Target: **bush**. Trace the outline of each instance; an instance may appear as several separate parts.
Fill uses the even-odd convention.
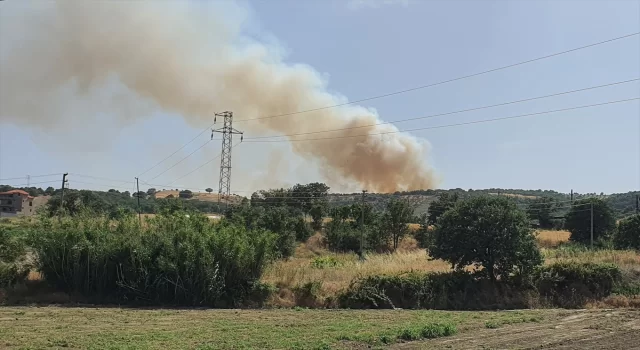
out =
[[[0,226],[0,287],[8,287],[23,281],[27,276],[29,272],[29,267],[25,260],[26,252],[25,245],[21,237],[13,230]]]
[[[443,214],[439,219],[433,234],[433,241],[428,250],[431,257],[442,259],[451,263],[454,268],[460,270],[472,264],[483,268],[481,273],[486,273],[491,280],[495,281],[499,278],[505,279],[515,272],[523,276],[532,272],[534,268],[542,263],[542,257],[539,251],[526,214],[517,208],[514,202],[502,197],[478,197],[467,200],[458,201],[454,207]]]
[[[587,301],[603,298],[611,294],[614,288],[621,280],[622,275],[619,267],[613,264],[597,263],[585,263],[563,262],[541,267],[538,271],[535,281],[538,290],[541,296],[545,297],[554,304],[564,307],[580,307]]]
[[[624,219],[619,222],[614,239],[614,243],[617,248],[624,249],[633,249],[640,250],[640,215],[635,215]]]
[[[408,309],[457,309],[461,310],[476,309],[491,309],[524,308],[529,307],[530,295],[536,293],[529,288],[505,283],[492,283],[479,275],[475,275],[465,271],[455,271],[446,273],[411,273],[394,276],[370,276],[354,281],[345,292],[340,295],[338,299],[340,305],[346,308],[369,309],[399,308]]]
[[[311,263],[311,266],[315,268],[321,269],[328,268],[337,267],[342,265],[334,256],[326,255],[327,256],[322,256],[314,258]]]
[[[38,267],[46,282],[68,293],[81,295],[99,302],[131,302],[153,304],[231,306],[241,304],[253,290],[267,263],[275,254],[276,235],[263,230],[248,230],[240,226],[216,224],[204,216],[193,213],[176,212],[157,216],[141,228],[134,217],[113,221],[97,217],[82,216],[58,220],[45,220],[30,230],[29,240],[38,257]]]
[[[346,252],[348,251],[359,252],[362,231],[355,228],[348,222],[332,221],[327,226],[325,230],[325,234],[328,247],[331,251]]]
[[[600,199],[594,198],[575,201],[572,207],[566,217],[565,224],[565,228],[571,232],[570,240],[577,243],[589,244],[591,240],[591,205],[593,205],[593,236],[594,242],[605,239],[615,230],[615,218],[613,212],[606,202]]]

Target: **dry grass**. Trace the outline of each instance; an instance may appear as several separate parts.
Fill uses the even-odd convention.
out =
[[[217,202],[219,198],[219,194],[215,193],[197,192],[193,192],[192,200],[206,201],[213,202]],[[173,190],[163,190],[155,193],[155,198],[161,199],[166,198],[171,195],[175,198],[179,198],[179,191]],[[242,197],[235,195],[231,195],[228,200],[229,203],[239,203],[242,201]],[[228,201],[223,197],[222,202]]]
[[[417,248],[416,240],[411,237],[403,239],[397,252],[385,254],[373,254],[368,256],[366,261],[361,262],[356,254],[327,252],[322,235],[316,234],[297,248],[293,258],[276,262],[269,266],[262,277],[262,282],[273,284],[279,289],[279,294],[272,299],[272,305],[285,306],[296,306],[294,289],[310,282],[320,283],[319,298],[334,297],[342,290],[348,287],[352,281],[359,278],[374,275],[385,275],[398,274],[412,271],[425,272],[443,272],[450,271],[450,264],[440,260],[431,260],[424,249]],[[575,249],[570,247],[558,247],[559,243],[568,242],[569,231],[540,231],[537,236],[540,243],[546,264],[563,261],[588,262],[605,262],[614,263],[627,270],[640,270],[640,254],[632,251]],[[333,260],[336,266],[320,267],[314,266],[314,260],[319,258]]]
[[[547,248],[551,248],[556,247],[562,243],[565,243],[569,241],[570,233],[569,231],[551,230],[540,230],[536,232],[536,237],[538,242],[541,247]]]
[[[321,235],[317,234],[310,238],[308,242],[300,245],[292,259],[278,261],[269,266],[263,275],[262,281],[277,286],[280,292],[273,301],[274,304],[282,306],[290,306],[294,304],[292,291],[298,287],[310,282],[321,282],[319,296],[326,298],[334,296],[340,291],[346,288],[355,279],[367,276],[397,274],[410,271],[433,272],[450,271],[450,265],[442,260],[430,260],[424,249],[418,249],[415,239],[411,237],[402,240],[398,251],[394,253],[369,255],[365,261],[361,262],[356,254],[350,253],[330,253],[324,246]],[[336,266],[321,268],[314,266],[314,259],[319,258],[335,260]]]

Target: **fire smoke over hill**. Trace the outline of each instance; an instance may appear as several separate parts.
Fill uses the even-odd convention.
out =
[[[74,118],[73,108],[80,100],[97,114],[109,114],[118,124],[133,119],[149,108],[159,108],[182,115],[194,127],[203,128],[210,124],[213,112],[232,110],[238,120],[288,113],[344,103],[345,99],[327,92],[323,78],[309,66],[285,64],[279,46],[259,43],[242,35],[247,12],[237,6],[179,2],[102,1],[98,2],[60,2],[5,2],[0,5],[0,120],[28,127],[45,128]],[[408,134],[370,135],[397,130],[393,125],[380,125],[302,136],[297,138],[339,137],[331,140],[291,143],[293,152],[319,165],[327,179],[354,181],[373,191],[383,192],[428,188],[436,186],[432,170],[425,162],[426,146]],[[292,134],[381,123],[375,112],[359,106],[350,105],[301,114],[243,122],[234,124],[252,136],[263,134]],[[110,95],[96,99],[87,96],[110,89]],[[362,137],[338,138],[351,135],[368,135]],[[246,147],[257,147],[262,144],[247,144]]]

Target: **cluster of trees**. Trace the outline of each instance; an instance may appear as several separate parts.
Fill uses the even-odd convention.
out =
[[[413,207],[408,201],[400,199],[390,200],[383,211],[376,211],[370,203],[356,204],[332,208],[330,212],[330,222],[326,225],[325,232],[329,249],[340,251],[354,251],[362,254],[364,250],[378,250],[397,249],[400,241],[405,235],[409,234],[408,224],[415,222],[419,219],[415,217]]]
[[[322,226],[322,221],[326,214],[328,209],[328,193],[330,189],[325,183],[297,184],[290,188],[285,188],[265,190],[258,191],[252,194],[250,201],[252,206],[281,206],[298,209],[306,216],[311,217],[313,229],[319,230]]]

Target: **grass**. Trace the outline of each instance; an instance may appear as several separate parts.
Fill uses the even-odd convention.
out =
[[[109,308],[5,307],[0,309],[0,348],[40,349],[49,347],[95,349],[125,348],[130,349],[292,349],[357,348],[371,346],[379,346],[404,340],[414,340],[448,336],[461,332],[482,329],[487,322],[506,324],[523,319],[537,319],[550,314],[555,315],[559,311],[553,310],[506,312],[391,311],[365,311],[347,310],[337,311],[300,309],[296,310],[158,310]]]
[[[317,297],[319,307],[326,300],[336,296],[338,292],[346,288],[354,279],[367,276],[397,274],[411,271],[432,272],[450,271],[450,265],[442,260],[430,260],[425,250],[417,248],[414,239],[409,237],[401,241],[400,249],[394,253],[369,255],[366,261],[361,262],[356,254],[328,252],[325,248],[320,235],[314,235],[305,243],[300,245],[291,259],[278,261],[270,265],[263,275],[261,281],[277,286],[280,292],[271,301],[271,305],[290,307],[296,304],[293,290],[309,283],[315,283],[320,285]],[[568,231],[539,231],[537,238],[542,248],[546,264],[565,261],[584,262],[606,262],[618,264],[623,270],[640,270],[640,254],[634,251],[608,250],[591,250],[570,245],[561,245],[568,241],[569,235]]]
[[[539,246],[547,248],[551,248],[556,247],[563,243],[569,242],[570,233],[569,231],[551,230],[540,230],[536,232],[536,236]]]

